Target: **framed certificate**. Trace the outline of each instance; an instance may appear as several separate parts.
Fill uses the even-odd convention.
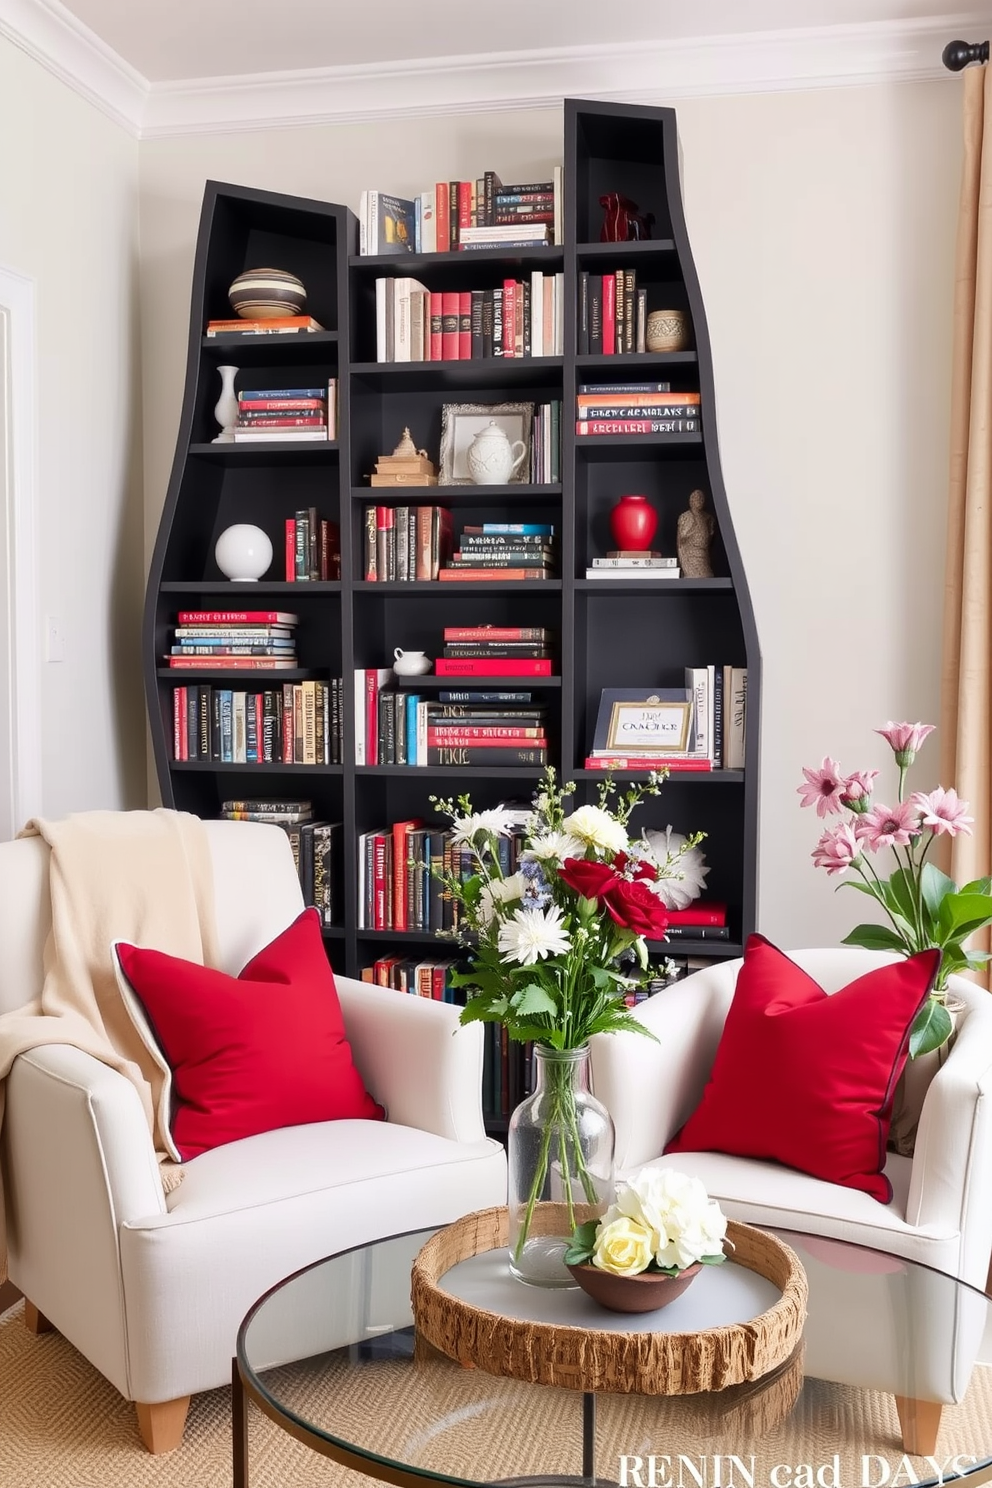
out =
[[[603,689],[593,745],[593,751],[612,752],[626,756],[637,754],[656,755],[672,752],[685,753],[692,749],[694,738],[693,705],[687,688],[649,689]]]

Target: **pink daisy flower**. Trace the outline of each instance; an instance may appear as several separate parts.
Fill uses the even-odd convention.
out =
[[[821,768],[817,770],[803,767],[806,783],[796,788],[801,797],[801,807],[815,806],[817,815],[821,817],[841,811],[841,796],[845,783],[840,774],[838,763],[829,757],[824,757]]]
[[[912,764],[916,753],[928,735],[935,730],[935,726],[918,723],[913,724],[905,723],[895,724],[889,720],[884,728],[874,730],[887,740],[894,752],[897,765],[903,769]]]
[[[843,822],[835,827],[827,830],[822,834],[812,854],[814,865],[825,869],[828,875],[842,873],[852,866],[860,855],[860,848],[854,831],[848,822]]]
[[[968,803],[959,799],[954,788],[945,790],[939,787],[930,793],[914,792],[910,802],[921,811],[921,826],[928,828],[936,835],[946,834],[953,837],[959,834],[970,835],[974,818],[968,814]]]
[[[860,817],[855,828],[856,837],[873,853],[885,848],[908,845],[920,829],[920,815],[918,806],[911,800],[890,807],[879,804]]]
[[[846,778],[840,799],[843,806],[858,814],[862,814],[868,810],[875,780],[879,774],[878,770],[856,771]]]

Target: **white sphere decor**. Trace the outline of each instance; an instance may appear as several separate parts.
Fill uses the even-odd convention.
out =
[[[251,524],[234,524],[220,534],[215,546],[215,558],[219,569],[230,581],[247,582],[259,580],[269,569],[273,556],[272,542],[261,528]]]

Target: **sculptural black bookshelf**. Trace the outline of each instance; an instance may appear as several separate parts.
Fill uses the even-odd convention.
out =
[[[721,474],[714,409],[714,379],[704,311],[682,213],[674,110],[568,100],[564,112],[565,242],[546,248],[359,257],[355,216],[343,206],[212,182],[207,183],[195,258],[186,381],[176,454],[148,580],[144,640],[145,675],[158,782],[164,803],[211,817],[226,797],[308,797],[319,817],[342,822],[340,921],[325,932],[332,963],[353,976],[387,952],[423,955],[432,933],[359,929],[357,846],[362,833],[414,818],[439,824],[427,797],[469,791],[478,807],[530,798],[539,771],[528,767],[478,769],[355,764],[354,670],[389,666],[395,646],[440,654],[444,625],[545,625],[557,635],[555,675],[521,683],[547,704],[552,761],[577,784],[576,801],[595,800],[602,774],[585,768],[602,688],[681,686],[686,666],[731,665],[747,669],[746,769],[676,774],[638,811],[637,826],[706,831],[707,897],[728,904],[729,941],[686,939],[653,948],[674,955],[736,955],[755,922],[761,652]],[[163,664],[178,610],[283,609],[299,614],[297,671],[228,675],[258,687],[300,678],[344,677],[342,764],[234,764],[173,759],[173,688],[183,681],[220,679],[206,670],[177,675]],[[412,276],[431,289],[492,287],[535,270],[564,274],[564,356],[395,363],[376,362],[375,281],[385,276]],[[364,511],[368,504],[448,506],[455,522],[553,522],[558,544],[558,577],[538,582],[367,582],[363,569]],[[367,479],[378,457],[394,448],[405,426],[437,462],[445,403],[541,402],[561,400],[561,481],[553,484],[459,485],[370,490]],[[693,489],[703,489],[716,520],[713,579],[587,580],[586,563],[610,547],[608,513],[622,493],[644,492],[660,515],[656,546],[674,554],[676,522]],[[634,266],[649,306],[687,310],[694,332],[693,349],[674,353],[576,354],[579,275],[612,271]],[[279,387],[339,382],[338,439],[321,443],[213,444],[220,364],[239,365],[238,386]],[[284,522],[299,508],[311,508],[340,527],[341,581],[230,583],[218,571],[212,554],[218,533],[234,521],[256,522],[271,536],[280,573]],[[577,385],[666,380],[674,390],[701,394],[701,433],[578,437],[572,419]],[[326,330],[293,336],[205,337],[206,320],[228,315],[227,287],[238,273],[266,264],[290,270],[306,284],[307,310]],[[600,242],[601,196],[620,191],[655,219],[648,241]],[[433,675],[398,682],[428,696],[450,681]]]

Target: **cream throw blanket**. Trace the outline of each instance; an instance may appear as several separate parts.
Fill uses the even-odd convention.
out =
[[[74,1045],[124,1074],[138,1090],[162,1168],[166,1192],[179,1182],[183,1171],[168,1159],[156,1118],[162,1077],[137,1034],[118,991],[110,943],[118,938],[202,964],[218,965],[211,855],[201,819],[185,813],[160,809],[128,812],[98,811],[75,814],[59,821],[31,820],[19,836],[39,835],[49,844],[52,923],[44,954],[45,978],[40,998],[0,1017],[0,1121],[3,1113],[4,1081],[16,1056],[38,1045],[54,1043]],[[6,1278],[6,1247],[0,1191],[0,1281]]]

